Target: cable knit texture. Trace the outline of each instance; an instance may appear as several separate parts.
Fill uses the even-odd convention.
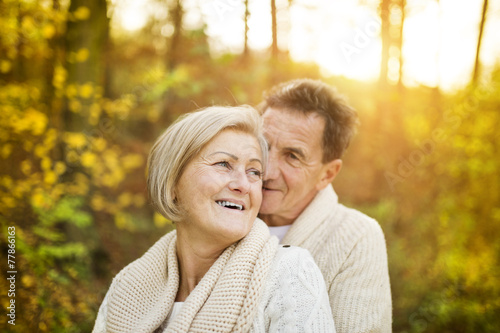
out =
[[[257,219],[249,234],[242,240],[227,248],[209,270],[185,301],[178,315],[164,328],[162,324],[168,316],[174,303],[179,283],[179,276],[176,252],[176,231],[171,232],[158,241],[146,254],[123,269],[115,278],[100,309],[93,332],[257,332],[334,332],[334,326],[327,294],[321,273],[308,252],[297,248],[279,248],[275,237],[270,237],[268,229],[263,222]]]
[[[282,241],[283,244],[295,245],[309,250],[320,269],[325,279],[336,328],[338,333],[367,332],[392,332],[392,306],[385,239],[379,224],[373,219],[353,209],[348,208],[338,203],[338,198],[331,185],[318,193],[311,203],[294,222]]]

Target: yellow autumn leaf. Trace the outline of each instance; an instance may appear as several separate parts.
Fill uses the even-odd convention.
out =
[[[86,48],[82,48],[78,50],[76,54],[75,59],[78,62],[85,62],[89,57],[90,53],[88,49]]]
[[[32,195],[31,197],[31,201],[34,206],[37,207],[44,207],[48,205],[47,199],[43,193],[44,192],[39,191],[35,191]]]
[[[126,214],[121,212],[117,212],[115,216],[115,225],[120,229],[122,229],[130,231],[134,231],[135,227],[131,218],[129,214]]]
[[[53,80],[52,83],[55,88],[62,89],[67,77],[67,72],[64,68],[63,66],[56,66],[54,70]]]
[[[100,195],[94,195],[91,199],[90,204],[93,210],[98,211],[102,211],[104,208],[106,203],[104,198]]]
[[[44,180],[45,183],[49,185],[50,185],[54,184],[57,180],[57,175],[52,171],[47,171],[49,172],[45,173]]]
[[[97,159],[97,157],[94,153],[87,151],[81,155],[81,162],[82,166],[86,167],[90,167],[93,166]]]
[[[6,60],[2,60],[0,63],[0,72],[3,73],[7,73],[11,70],[12,66],[12,63],[10,61]]]
[[[54,171],[57,175],[59,175],[63,174],[66,170],[66,164],[60,161],[55,162]]]
[[[21,165],[21,170],[25,175],[29,175],[31,172],[32,164],[30,160],[24,160],[23,162],[22,160],[20,167]]]
[[[66,96],[70,99],[74,98],[78,93],[78,90],[75,84],[69,84],[66,88]],[[64,78],[64,80],[66,76],[66,72],[63,72],[65,73],[60,75],[65,77]]]
[[[91,12],[89,8],[85,6],[81,6],[77,8],[73,13],[74,18],[78,20],[87,20],[90,16]]]
[[[56,31],[56,30],[55,26],[51,24],[48,24],[43,27],[42,33],[45,39],[50,39],[55,35]]]
[[[77,162],[79,158],[78,154],[74,151],[72,150],[67,153],[66,158],[67,162],[73,164]]]
[[[15,200],[11,197],[4,197],[2,200],[4,205],[8,208],[12,208],[16,206],[16,204]]]
[[[13,148],[12,144],[7,143],[2,146],[1,153],[2,158],[5,159],[9,157],[13,149]]]
[[[103,154],[104,161],[107,167],[112,170],[118,167],[119,163],[118,162],[118,155],[116,151],[111,148],[112,149],[107,149]]]
[[[41,135],[45,130],[48,123],[48,119],[46,115],[41,112],[37,111],[33,109],[30,109],[27,113],[26,117],[27,116],[32,125],[32,133],[35,135]]]
[[[80,96],[84,98],[89,98],[91,97],[94,90],[93,87],[91,83],[87,83],[80,86]]]
[[[10,193],[13,197],[18,199],[22,197],[22,196],[25,191],[23,191],[23,187],[21,186],[16,186],[10,190]]]
[[[122,169],[118,168],[114,168],[109,174],[105,176],[102,180],[103,185],[107,186],[112,188],[117,186],[124,178],[125,175]]]
[[[29,16],[24,16],[22,19],[21,25],[23,29],[23,31],[27,31],[35,28],[35,26],[34,22],[33,17]]]
[[[38,144],[40,145],[36,145],[35,148],[34,152],[35,156],[39,157],[40,158],[44,158],[46,156],[47,152],[46,146]]]
[[[41,166],[43,170],[47,170],[51,168],[52,164],[49,158],[45,157],[43,157],[41,162]]]
[[[84,134],[76,132],[66,132],[63,139],[64,141],[70,148],[79,149],[83,148],[86,144],[87,142],[86,137]]]
[[[23,275],[21,279],[21,281],[24,286],[24,287],[29,288],[34,285],[35,280],[34,279],[31,275]]]
[[[121,208],[126,207],[130,205],[132,201],[132,196],[130,193],[126,192],[121,194],[120,194],[118,198],[118,203]]]
[[[51,128],[46,131],[44,141],[44,145],[49,146],[52,148],[54,145],[55,141],[57,137],[57,131],[53,128]]]
[[[140,194],[136,194],[134,197],[133,202],[134,206],[139,208],[140,207],[144,206],[145,202],[145,200],[144,195]]]
[[[13,181],[11,177],[6,175],[6,176],[0,178],[0,184],[9,189],[10,188],[12,187],[13,183]]]
[[[30,97],[35,100],[39,99],[41,95],[41,92],[39,88],[35,87],[30,87],[29,94]]]
[[[78,277],[78,273],[77,270],[72,267],[69,267],[67,270],[68,274],[73,278],[76,279]]]
[[[20,133],[27,131],[31,131],[33,135],[40,135],[44,132],[46,127],[48,123],[48,119],[45,114],[39,111],[32,108],[28,108],[24,113],[23,117],[17,118],[12,122],[12,126],[15,132]]]
[[[85,195],[88,193],[89,189],[88,181],[82,181],[77,178],[79,178],[77,174],[77,176],[76,183],[73,184],[68,186],[68,192],[75,195]]]
[[[146,117],[149,122],[153,123],[157,121],[159,121],[158,120],[160,116],[160,112],[157,110],[153,108],[147,112]]]
[[[162,215],[155,212],[154,214],[153,221],[156,227],[160,228],[163,227],[168,224],[171,224],[172,222],[171,220],[167,219]]]
[[[53,200],[57,200],[65,193],[66,189],[66,184],[60,183],[58,183],[58,184],[52,187],[52,189],[51,196],[55,199]]]
[[[89,113],[89,124],[93,125],[94,126],[98,124],[100,113],[101,115],[101,109],[99,104],[98,103],[94,103],[90,106]]]
[[[80,102],[78,100],[74,99],[70,101],[69,106],[70,111],[77,113],[81,111],[82,106]]]
[[[106,140],[100,137],[96,137],[98,138],[92,138],[92,145],[95,151],[102,152],[106,147]]]
[[[122,164],[125,169],[133,169],[138,167],[142,165],[143,163],[143,159],[142,155],[136,154],[129,154],[124,157],[122,161]]]

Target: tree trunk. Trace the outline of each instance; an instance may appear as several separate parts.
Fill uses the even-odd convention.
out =
[[[389,58],[390,38],[390,6],[391,0],[381,0],[380,6],[381,28],[382,49],[379,79],[379,84],[383,86],[387,85],[388,65]]]
[[[277,30],[277,15],[276,4],[276,0],[271,0],[271,5],[272,25],[272,42],[271,53],[272,59],[276,60],[278,56],[278,51]]]
[[[249,14],[250,14],[248,6],[249,1],[247,0],[245,0],[244,3],[245,7],[244,20],[245,27],[244,34],[244,44],[243,57],[245,60],[247,59],[249,54],[248,41],[248,33],[249,29],[248,24]]]
[[[480,24],[478,40],[476,52],[475,62],[472,83],[474,86],[477,82],[478,78],[480,74],[480,50],[482,41],[483,33],[486,17],[488,2],[488,0],[484,0],[483,5],[482,15]]]
[[[52,52],[47,58],[45,62],[44,69],[44,77],[45,81],[44,88],[44,100],[45,104],[50,106],[48,112],[52,123],[55,121],[58,115],[57,112],[52,104],[53,103],[54,93],[53,79],[57,61],[63,60],[63,37],[58,33],[54,36],[48,42],[48,43]],[[52,9],[54,13],[58,13],[60,10],[60,5],[59,0],[52,0]]]
[[[184,12],[181,0],[175,0],[173,7],[169,9],[169,16],[175,29],[169,42],[169,47],[167,51],[167,61],[166,66],[167,72],[172,72],[182,62],[183,42],[183,33],[182,29]],[[159,121],[155,123],[156,128],[155,128],[154,132],[158,132],[165,127],[165,125],[172,122],[172,114],[174,114],[178,111],[176,105],[179,105],[179,99],[173,90],[169,89],[163,94],[162,111]]]
[[[106,84],[106,54],[109,37],[109,20],[107,16],[107,0],[71,0],[69,8],[65,39],[65,54],[67,75],[66,88],[73,87],[74,94],[64,97],[61,117],[62,121],[62,135],[66,132],[78,132],[85,135],[86,141],[96,133],[99,135],[108,133],[109,127],[104,124],[103,120],[98,120],[98,125],[89,123],[90,108],[105,94],[104,88]],[[92,180],[93,175],[79,162],[71,163],[67,155],[68,151],[64,143],[60,143],[61,154],[65,157],[68,166],[62,177],[62,182],[73,182],[78,174],[84,174],[89,181],[89,188],[86,194],[86,198],[91,198],[95,190],[95,184]],[[96,228],[88,228],[82,229],[71,223],[65,223],[63,227],[67,242],[79,242],[100,239]],[[92,257],[96,251],[100,251],[100,247],[96,242],[91,241],[86,244]],[[86,151],[92,149],[85,145],[78,153],[81,158]],[[95,213],[91,211],[94,221]],[[103,126],[107,127],[103,131]]]
[[[182,36],[183,7],[180,0],[176,0],[174,8],[170,12],[173,22],[174,27],[174,31],[170,41],[167,58],[167,69],[171,71],[180,63],[181,59],[181,45],[180,47]]]
[[[403,81],[403,60],[404,62],[402,49],[403,47],[403,42],[404,24],[405,18],[406,0],[399,0],[399,4],[401,12],[401,17],[399,33],[397,46],[399,49],[399,67],[398,84],[398,88],[401,92],[404,88]]]
[[[63,112],[63,122],[66,131],[82,132],[86,126],[86,117],[82,116],[87,113],[89,106],[93,104],[96,89],[102,89],[105,85],[105,53],[109,35],[109,20],[107,17],[107,4],[106,0],[72,0],[69,8],[70,18],[67,23],[66,36],[66,55],[67,85],[73,85],[78,88],[82,85],[87,84],[92,87],[92,92],[87,96],[81,93],[72,97],[72,102],[77,102],[81,105],[81,109],[77,110],[70,110],[70,101],[66,100]]]

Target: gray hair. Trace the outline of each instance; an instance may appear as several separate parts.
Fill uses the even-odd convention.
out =
[[[224,130],[231,129],[254,135],[258,141],[262,152],[263,162],[263,167],[267,166],[268,154],[268,146],[263,134],[262,119],[256,110],[248,105],[234,107],[212,106],[180,116],[156,141],[149,154],[147,166],[148,173],[147,178],[147,185],[149,196],[156,211],[168,219],[175,222],[182,220],[182,212],[174,197],[174,190],[185,168],[190,161],[197,156],[204,146]]]
[[[298,112],[303,114],[316,113],[325,119],[325,127],[322,134],[322,141],[323,155],[322,162],[326,163],[342,157],[356,131],[356,128],[359,123],[357,113],[352,107],[348,105],[343,96],[338,93],[336,89],[321,81],[308,79],[297,79],[274,86],[265,96],[264,100],[258,107],[263,114],[269,108],[280,108],[292,112]]]

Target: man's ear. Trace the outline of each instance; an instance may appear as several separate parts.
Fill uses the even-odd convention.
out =
[[[335,159],[323,165],[322,175],[320,180],[316,186],[316,187],[318,191],[323,189],[329,184],[333,181],[336,176],[340,171],[342,166],[342,160],[340,159]]]

